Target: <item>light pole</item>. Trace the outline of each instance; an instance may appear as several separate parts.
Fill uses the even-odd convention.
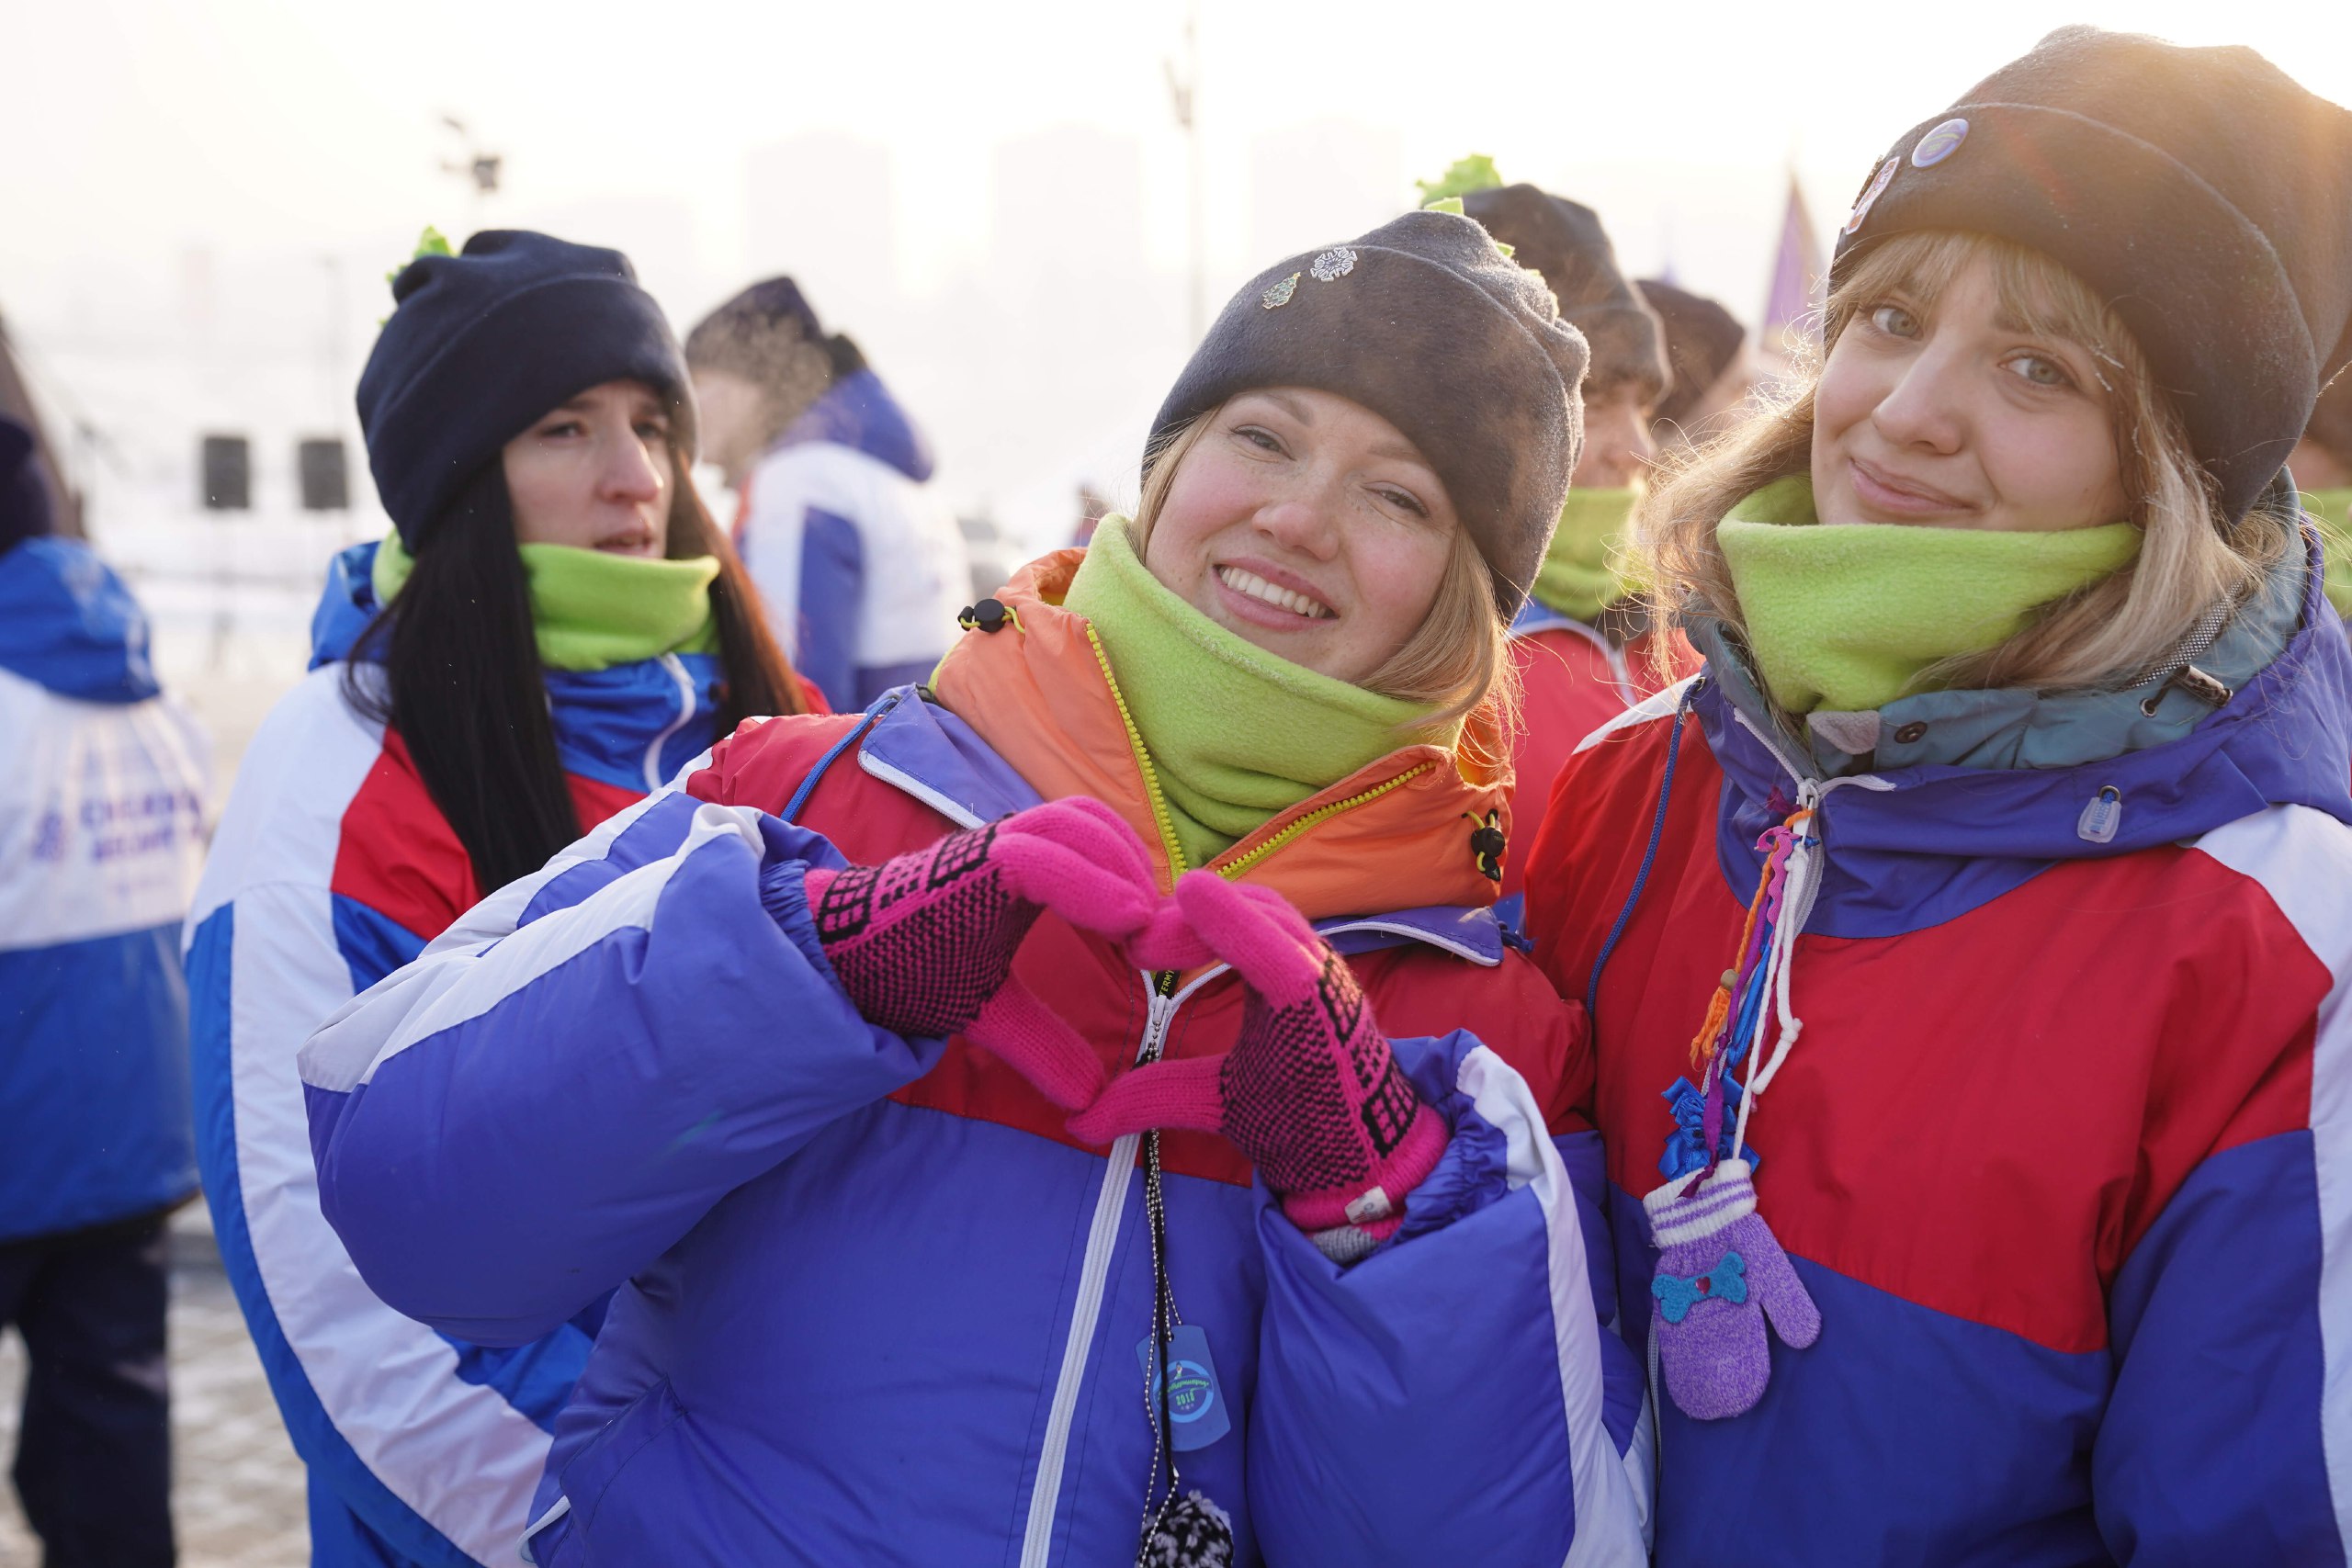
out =
[[[1197,117],[1197,101],[1200,73],[1197,31],[1198,8],[1197,0],[1187,6],[1182,72],[1174,60],[1163,62],[1176,123],[1186,137],[1189,210],[1189,324],[1192,344],[1198,344],[1205,333],[1206,321],[1204,164]]]
[[[468,232],[478,231],[486,202],[500,190],[503,173],[503,155],[486,152],[477,145],[466,123],[453,115],[443,114],[443,124],[458,138],[463,152],[458,160],[443,159],[442,171],[467,179],[471,196]]]

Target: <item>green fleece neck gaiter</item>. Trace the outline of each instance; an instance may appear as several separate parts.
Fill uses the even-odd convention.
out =
[[[718,559],[708,556],[679,560],[616,555],[608,552],[548,544],[528,543],[517,546],[528,581],[536,638],[541,662],[551,669],[586,672],[654,658],[668,652],[710,652],[718,646],[708,592],[719,570]],[[388,604],[405,583],[414,564],[396,533],[379,546],[372,570],[372,583],[379,604]]]
[[[1630,587],[1618,567],[1625,528],[1638,492],[1629,488],[1571,491],[1566,497],[1554,535],[1532,590],[1532,597],[1544,605],[1578,621],[1592,622],[1606,606],[1625,596]]]
[[[1428,741],[1451,746],[1461,731],[1459,721],[1430,727],[1428,707],[1375,694],[1282,660],[1217,625],[1155,579],[1135,552],[1127,519],[1104,518],[1067,592],[1063,606],[1090,622],[1111,665],[1130,720],[1158,778],[1187,866],[1202,866],[1273,816],[1406,744]]]
[[[2324,592],[2340,615],[2352,619],[2352,489],[2301,492],[2302,504],[2320,523],[2326,559]]]
[[[2013,532],[1894,525],[1823,525],[1815,520],[1809,478],[1797,475],[1768,485],[1735,508],[1716,534],[1740,603],[1748,648],[1774,700],[1787,712],[1873,710],[1920,688],[1922,673],[1940,660],[1989,649],[2023,630],[2037,609],[2130,565],[2142,545],[2140,530],[2126,523],[2053,532]]]

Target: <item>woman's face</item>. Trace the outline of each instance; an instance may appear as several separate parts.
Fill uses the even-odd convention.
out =
[[[1657,454],[1650,432],[1650,414],[1637,386],[1622,383],[1616,387],[1587,397],[1583,405],[1583,446],[1572,479],[1573,490],[1624,489],[1645,477]]]
[[[561,545],[658,558],[665,552],[673,486],[676,481],[670,447],[671,422],[666,404],[650,388],[633,380],[616,380],[590,388],[546,414],[503,449],[503,470],[512,500],[518,542]]]
[[[2056,531],[2109,524],[2130,517],[2113,421],[2092,352],[2068,339],[2033,334],[2000,306],[1990,262],[1978,257],[1931,304],[1899,291],[1865,302],[1830,350],[1816,392],[1811,465],[1817,517],[1824,524],[1910,524],[2002,531]]]
[[[765,411],[760,390],[750,379],[725,369],[697,368],[692,372],[698,413],[699,446],[703,459],[720,468],[731,486],[740,490],[752,465],[760,456],[766,434],[762,425]]]
[[[1240,394],[1210,417],[1174,473],[1148,541],[1145,563],[1159,581],[1213,620],[1264,650],[1332,678],[1359,684],[1403,648],[1429,615],[1461,524],[1436,474],[1410,442],[1382,416],[1340,395],[1300,388],[1274,388]]]

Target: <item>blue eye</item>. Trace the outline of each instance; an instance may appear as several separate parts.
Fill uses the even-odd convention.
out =
[[[1876,329],[1892,336],[1905,338],[1917,337],[1919,331],[1919,321],[1911,311],[1899,305],[1886,303],[1874,306],[1869,313],[1869,320]]]
[[[2055,361],[2041,355],[2020,354],[2005,362],[2006,367],[2024,379],[2036,386],[2051,388],[2066,388],[2075,384],[2072,377]]]

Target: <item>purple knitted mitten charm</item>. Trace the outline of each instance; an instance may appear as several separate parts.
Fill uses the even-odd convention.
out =
[[[1766,1319],[1788,1347],[1801,1349],[1815,1343],[1822,1327],[1818,1311],[1756,1206],[1750,1167],[1746,1160],[1726,1160],[1693,1186],[1687,1177],[1666,1184],[1643,1200],[1659,1257],[1652,1284],[1657,1353],[1668,1393],[1679,1409],[1695,1420],[1740,1416],[1760,1400],[1770,1373]]]

